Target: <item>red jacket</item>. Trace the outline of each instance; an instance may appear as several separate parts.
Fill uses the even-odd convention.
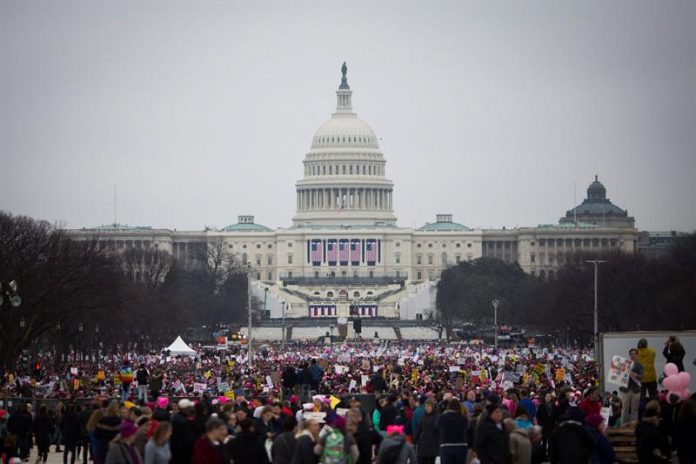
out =
[[[600,414],[602,406],[602,402],[598,401],[593,402],[588,399],[583,399],[578,406],[580,410],[584,413],[586,417],[593,414]]]
[[[208,439],[206,435],[202,435],[196,442],[194,446],[192,464],[225,464],[223,455],[220,449],[219,449],[212,443]]]

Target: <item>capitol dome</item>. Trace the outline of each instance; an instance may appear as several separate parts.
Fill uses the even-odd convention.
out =
[[[379,149],[378,140],[375,134],[371,128],[367,123],[360,119],[354,113],[351,115],[341,115],[330,119],[323,124],[316,132],[312,140],[311,149],[339,148],[344,147],[354,148],[357,147]]]
[[[344,62],[342,69],[342,81],[336,92],[337,101],[336,110],[327,121],[322,124],[312,137],[311,145],[303,163],[304,177],[297,182],[297,213],[293,219],[293,225],[297,227],[336,226],[393,226],[397,222],[393,210],[393,182],[385,177],[386,161],[379,148],[379,140],[370,126],[358,117],[352,106],[352,92],[346,78],[347,68]]]

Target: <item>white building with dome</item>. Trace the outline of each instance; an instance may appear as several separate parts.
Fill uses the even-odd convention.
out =
[[[280,318],[285,307],[286,318],[297,320],[318,320],[343,322],[353,317],[380,320],[425,320],[434,318],[436,282],[442,270],[461,261],[487,256],[518,263],[527,272],[542,276],[551,275],[567,254],[579,250],[619,249],[634,252],[638,235],[633,219],[606,199],[606,188],[596,179],[588,190],[588,199],[565,215],[557,224],[497,230],[472,229],[456,222],[450,214],[435,214],[435,221],[417,229],[399,227],[393,208],[394,182],[386,177],[386,160],[379,147],[378,138],[368,124],[361,120],[354,111],[344,63],[335,112],[315,133],[303,162],[303,177],[295,183],[297,203],[291,227],[273,229],[257,224],[252,215],[240,215],[237,223],[219,230],[181,231],[112,225],[68,231],[76,239],[98,239],[116,251],[130,247],[156,247],[166,250],[183,262],[188,261],[190,251],[214,240],[223,240],[230,259],[251,270],[254,291],[266,303],[271,318]]]

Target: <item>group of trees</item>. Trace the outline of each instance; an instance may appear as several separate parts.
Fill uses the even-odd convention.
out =
[[[10,291],[8,283],[15,280],[22,303],[16,307],[8,303],[6,294],[0,309],[0,369],[10,369],[24,350],[41,351],[45,349],[55,350],[58,356],[79,350],[83,352],[95,352],[98,348],[131,347],[136,343],[158,349],[172,341],[174,336],[191,327],[211,327],[244,321],[247,314],[247,276],[227,252],[223,242],[214,240],[194,250],[185,262],[177,261],[167,252],[157,248],[128,248],[121,253],[113,250],[97,239],[82,241],[70,239],[64,230],[46,222],[0,212],[0,281],[4,292]],[[252,308],[257,311],[259,303],[255,301]]]
[[[684,330],[696,328],[696,233],[677,239],[665,253],[655,259],[636,253],[613,251],[598,253],[579,252],[565,257],[564,262],[553,277],[543,278],[524,273],[518,264],[487,258],[461,263],[444,271],[438,286],[437,307],[440,318],[449,333],[461,322],[491,323],[493,318],[492,299],[499,300],[498,323],[534,329],[550,334],[560,333],[573,339],[590,342],[593,334],[594,284],[594,265],[586,261],[597,259],[605,261],[599,265],[598,290],[599,332],[642,330]]]

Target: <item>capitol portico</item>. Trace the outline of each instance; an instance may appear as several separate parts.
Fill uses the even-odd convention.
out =
[[[217,230],[181,231],[112,225],[68,231],[76,239],[98,239],[115,251],[131,247],[156,247],[169,252],[184,264],[190,259],[190,251],[216,240],[222,240],[229,259],[250,268],[256,294],[265,299],[272,318],[280,318],[284,307],[288,318],[327,318],[359,316],[365,318],[427,319],[435,314],[435,284],[442,270],[459,262],[486,256],[519,263],[523,270],[541,276],[550,276],[569,253],[581,250],[619,249],[634,253],[638,236],[633,217],[606,198],[606,188],[596,178],[588,189],[587,200],[564,214],[558,223],[510,229],[472,229],[455,221],[451,214],[435,214],[435,221],[416,229],[399,227],[393,209],[394,182],[386,177],[386,161],[373,130],[354,113],[346,65],[343,64],[335,113],[315,132],[303,163],[303,176],[296,184],[297,204],[291,227],[272,229],[256,223],[254,216],[240,215],[236,224]]]

